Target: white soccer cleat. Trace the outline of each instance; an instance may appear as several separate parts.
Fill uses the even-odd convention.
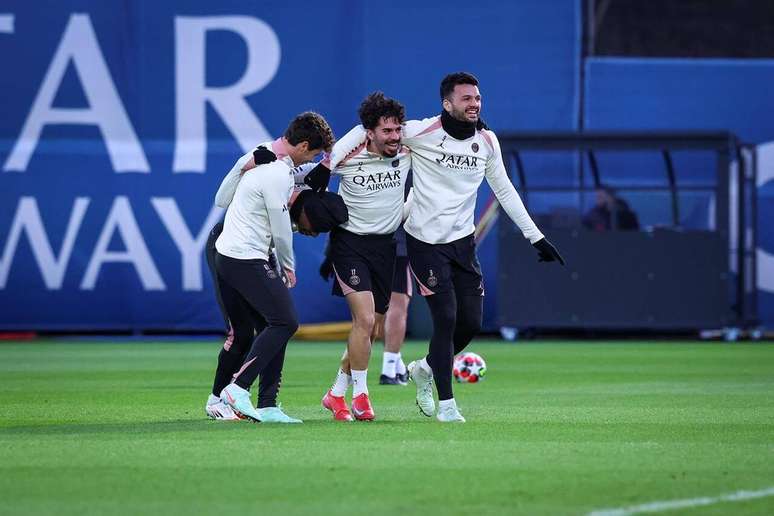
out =
[[[303,421],[289,416],[282,411],[281,407],[277,406],[278,407],[268,407],[256,409],[259,415],[262,423],[273,423],[294,424],[303,423]]]
[[[230,406],[237,415],[240,415],[259,423],[261,420],[260,416],[256,409],[252,404],[249,391],[242,388],[233,382],[222,390],[220,396],[223,402]]]
[[[455,403],[452,404],[444,407],[444,406],[439,407],[439,410],[437,416],[438,421],[442,422],[455,423],[463,423],[466,421],[459,411]]]
[[[205,406],[205,412],[208,417],[214,420],[237,421],[241,419],[233,410],[218,397],[211,394]]]
[[[423,415],[430,417],[435,414],[435,402],[433,398],[433,378],[432,374],[427,372],[420,366],[419,361],[412,361],[407,367],[409,378],[415,383],[417,391],[416,398],[416,403]]]

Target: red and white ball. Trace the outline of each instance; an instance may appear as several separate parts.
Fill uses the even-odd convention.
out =
[[[486,363],[480,355],[470,352],[463,352],[455,357],[453,367],[453,375],[457,382],[464,383],[477,383],[483,379],[487,371]]]

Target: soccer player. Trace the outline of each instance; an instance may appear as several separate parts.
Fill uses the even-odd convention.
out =
[[[413,281],[410,273],[407,255],[404,230],[401,226],[395,234],[396,244],[396,258],[389,304],[387,311],[381,322],[381,326],[377,325],[372,336],[372,342],[378,338],[383,338],[384,344],[382,370],[379,380],[379,385],[408,385],[408,374],[406,366],[402,359],[401,348],[405,339],[408,309],[413,290]],[[320,266],[320,275],[326,282],[333,277],[333,270],[328,256]],[[349,370],[345,354],[342,363],[342,370]]]
[[[332,172],[340,177],[339,192],[348,208],[349,221],[330,232],[329,255],[335,277],[333,295],[344,296],[350,309],[353,321],[347,344],[347,349],[333,385],[323,397],[322,405],[331,411],[335,420],[371,420],[375,418],[367,385],[367,370],[375,328],[380,324],[389,305],[395,258],[394,234],[402,222],[404,182],[410,166],[410,160],[401,145],[401,127],[405,114],[404,107],[398,102],[385,96],[378,91],[365,98],[359,109],[359,115],[366,132],[366,140],[353,147],[335,145],[331,157]],[[345,395],[351,382],[353,388],[351,414],[345,400]]]
[[[440,92],[442,108],[440,116],[408,122],[404,125],[403,142],[412,152],[413,189],[405,227],[410,268],[428,305],[433,323],[433,331],[427,356],[408,365],[409,374],[417,389],[416,401],[422,414],[432,417],[436,412],[432,389],[433,379],[438,392],[439,408],[436,419],[443,422],[465,422],[453,398],[452,381],[453,356],[464,349],[481,328],[484,288],[480,266],[476,255],[474,235],[474,210],[478,186],[486,179],[503,209],[538,251],[540,261],[564,261],[531,219],[505,170],[497,136],[479,119],[482,103],[477,79],[469,73],[457,72],[446,76],[441,83]],[[343,147],[364,139],[362,128],[355,128],[337,143]]]
[[[246,323],[234,329],[228,317],[220,292],[220,284],[222,280],[215,269],[216,241],[223,229],[223,222],[219,222],[211,229],[205,248],[206,258],[212,279],[217,303],[224,321],[224,326],[227,337],[221,350],[212,389],[205,406],[205,413],[213,420],[237,420],[241,419],[229,406],[222,401],[219,395],[222,390],[230,381],[244,360],[244,356],[239,356],[235,351],[231,353],[231,347],[235,338],[235,330],[239,335],[240,341],[249,341],[266,327],[266,322],[260,314],[253,313],[254,319],[252,325]],[[296,216],[291,215],[292,222],[297,225],[300,233],[312,236],[327,231],[342,221],[342,214],[331,217],[331,212],[342,211],[346,220],[346,208],[341,200],[341,207],[330,206],[330,198],[325,200],[312,198]],[[269,377],[261,376],[259,386],[259,395],[269,392],[274,394],[269,397],[264,396],[264,404],[271,406],[276,405],[276,396],[280,377],[272,378],[273,384],[267,384]],[[271,268],[277,271],[276,257],[270,252],[268,262]],[[310,204],[324,203],[323,212],[310,210]],[[291,198],[290,205],[291,213],[298,198],[295,193]],[[245,353],[250,349],[247,345],[240,348]],[[258,160],[257,165],[266,163]]]
[[[296,117],[290,124],[283,137],[270,144],[277,161],[261,165],[247,175],[240,172],[254,158],[247,154],[237,162],[235,178],[229,172],[215,198],[219,205],[228,204],[222,234],[216,240],[215,266],[223,305],[234,333],[233,341],[227,341],[220,355],[214,390],[226,382],[218,397],[235,412],[254,421],[294,423],[301,421],[287,416],[276,404],[286,346],[298,325],[294,306],[288,290],[296,284],[289,203],[293,188],[292,167],[310,161],[320,152],[330,150],[333,143],[333,133],[323,117],[315,113],[307,112]],[[261,377],[257,411],[250,401],[249,390],[257,376]],[[269,249],[274,244],[281,274],[268,263]],[[290,209],[299,213],[304,206],[301,201],[310,198],[301,194]],[[235,361],[242,364],[233,375],[233,383],[227,383]],[[253,331],[264,325],[263,329],[253,339]]]

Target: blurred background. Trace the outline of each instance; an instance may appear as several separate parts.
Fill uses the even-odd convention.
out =
[[[378,89],[406,104],[408,118],[425,118],[440,113],[439,82],[448,72],[466,70],[480,78],[484,118],[499,136],[510,174],[537,223],[568,259],[568,268],[536,264],[536,254],[498,208],[485,182],[478,196],[479,252],[485,276],[485,330],[506,336],[551,332],[583,336],[590,332],[673,333],[756,337],[774,326],[774,3],[768,0],[580,0],[329,2],[4,1],[0,7],[0,325],[2,332],[215,332],[223,330],[203,253],[208,231],[223,215],[213,204],[214,191],[237,158],[257,143],[279,137],[294,114],[310,109],[324,114],[339,137],[358,122],[356,110],[363,96]],[[302,323],[347,321],[347,307],[316,274],[326,240],[296,236],[299,285],[292,291]],[[428,333],[423,301],[413,300],[409,325],[414,338]]]

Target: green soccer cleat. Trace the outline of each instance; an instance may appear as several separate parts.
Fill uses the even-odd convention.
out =
[[[232,383],[227,386],[222,390],[220,395],[221,399],[237,413],[255,422],[261,422],[261,418],[258,412],[252,404],[249,391],[242,388],[237,385]]]
[[[262,423],[287,423],[291,424],[298,423],[303,423],[303,421],[299,419],[293,418],[284,413],[280,407],[268,407],[256,409]]]
[[[412,361],[407,367],[409,378],[415,383],[417,391],[416,398],[416,403],[423,415],[430,417],[435,414],[435,403],[433,397],[433,378],[432,373],[428,373],[420,366],[419,361]]]

